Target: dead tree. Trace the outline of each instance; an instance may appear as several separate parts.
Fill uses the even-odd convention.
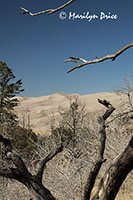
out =
[[[98,122],[99,126],[98,131],[100,137],[100,141],[99,148],[96,161],[93,168],[88,176],[88,179],[85,186],[84,191],[84,196],[83,200],[98,200],[96,199],[105,200],[114,200],[118,192],[121,185],[130,171],[133,169],[133,136],[125,149],[111,164],[105,173],[103,177],[100,182],[99,186],[95,195],[91,196],[92,189],[94,188],[96,179],[100,169],[102,165],[106,160],[104,157],[104,153],[106,142],[106,120],[112,113],[115,109],[109,101],[97,99],[99,103],[107,107],[107,111],[103,115],[98,117]],[[63,150],[62,144],[59,144],[54,151],[48,154],[48,156],[41,161],[37,173],[34,175],[32,175],[19,155],[14,152],[11,144],[9,139],[5,138],[0,134],[0,142],[4,143],[5,149],[5,154],[7,161],[8,159],[14,164],[14,168],[7,167],[9,168],[0,168],[0,175],[7,178],[16,180],[20,182],[26,186],[30,192],[34,195],[37,200],[55,200],[55,198],[49,190],[44,186],[42,182],[43,174],[46,163],[54,157]]]
[[[127,176],[131,171],[133,168],[133,135],[131,139],[129,142],[129,143],[126,148],[122,153],[122,154],[115,159],[114,160],[109,167],[103,178],[101,180],[97,194],[91,199],[93,200],[99,199],[102,200],[106,199],[109,200],[114,200],[120,188],[120,187]]]
[[[106,133],[105,128],[106,130],[105,122],[106,120],[111,114],[114,110],[113,106],[108,102],[105,100],[103,101],[99,100],[99,104],[100,103],[107,107],[108,109],[105,114],[101,117],[98,118],[99,128],[99,133],[101,136],[98,158],[96,162],[92,171],[91,171],[86,184],[84,194],[84,200],[90,200],[88,199],[95,200],[99,199],[102,200],[114,200],[118,192],[120,187],[128,174],[133,168],[133,136],[131,139],[129,143],[123,153],[113,161],[104,176],[101,180],[97,193],[93,198],[92,196],[91,198],[91,194],[93,188],[98,174],[102,164],[105,161],[103,157],[104,153],[106,137]],[[73,62],[77,64],[78,65],[74,67],[69,70],[68,73],[73,71],[74,70],[85,66],[91,64],[102,62],[106,60],[110,59],[113,61],[120,55],[125,51],[131,47],[133,47],[133,43],[130,43],[113,54],[107,55],[101,58],[97,58],[93,60],[88,61],[82,58],[74,57],[70,57],[70,59],[63,61],[66,62]],[[115,119],[119,117],[118,115]],[[130,101],[130,97],[129,95],[129,99]],[[125,115],[127,112],[123,114]]]
[[[0,142],[2,142],[4,144],[5,148],[5,154],[6,158],[10,160],[14,165],[16,167],[12,168],[8,167],[9,168],[1,168],[0,171],[0,175],[7,178],[12,179],[14,179],[20,182],[26,186],[31,193],[32,194],[34,195],[37,200],[55,200],[55,198],[48,189],[44,186],[42,182],[43,174],[44,169],[48,161],[49,161],[54,157],[60,152],[62,151],[62,144],[59,144],[53,152],[49,153],[47,157],[43,159],[40,163],[40,165],[36,174],[34,175],[32,175],[26,166],[21,157],[14,152],[11,145],[10,140],[9,140],[1,135],[0,136]]]
[[[115,159],[109,167],[104,176],[101,180],[97,191],[95,196],[91,197],[91,193],[93,188],[94,187],[97,176],[102,165],[106,160],[104,158],[104,153],[106,141],[106,123],[105,125],[106,120],[112,113],[115,109],[108,101],[104,100],[98,100],[99,102],[100,103],[107,107],[107,110],[103,116],[99,116],[98,119],[99,128],[98,132],[100,135],[100,142],[99,146],[98,157],[94,165],[94,167],[90,173],[88,177],[88,179],[85,186],[84,195],[84,200],[90,200],[88,199],[95,200],[99,199],[102,200],[114,200],[118,192],[120,187],[130,171],[133,169],[133,135],[129,143],[126,148],[122,153],[122,154]]]

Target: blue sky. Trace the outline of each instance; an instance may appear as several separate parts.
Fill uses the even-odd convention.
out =
[[[62,10],[67,13],[67,18],[63,20],[59,18],[60,11],[50,15],[45,14],[34,17],[27,15],[19,15],[20,7],[26,8],[32,12],[36,12],[51,8],[55,8],[67,2],[67,0],[0,0],[0,60],[5,61],[10,68],[12,69],[17,79],[22,79],[25,91],[20,95],[29,96],[44,96],[58,92],[86,94],[92,93],[113,91],[116,85],[120,85],[126,74],[133,75],[132,61],[133,55],[133,48],[129,49],[125,52],[113,62],[110,59],[102,63],[90,65],[74,71],[68,74],[65,72],[75,65],[74,64],[68,63],[64,63],[64,60],[70,58],[68,56],[81,57],[87,60],[91,60],[97,57],[99,58],[108,54],[114,53],[120,48],[133,41],[133,0],[114,0],[110,1],[104,0],[78,0]],[[88,12],[88,10],[90,15],[96,15],[100,16],[100,13],[103,12],[108,15],[110,14],[117,14],[118,18],[114,20],[109,19],[105,20],[94,19],[89,22],[85,18],[84,20],[78,19],[70,20],[68,16],[71,11],[71,13],[82,14]]]

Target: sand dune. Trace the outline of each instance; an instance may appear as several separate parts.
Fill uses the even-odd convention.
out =
[[[103,106],[99,104],[97,100],[98,98],[105,99],[109,101],[116,107],[120,104],[121,100],[122,99],[127,97],[125,96],[119,95],[115,93],[110,93],[104,92],[106,93],[100,93],[84,95],[74,94],[70,94],[58,93],[47,96],[35,97],[28,97],[20,96],[18,97],[19,101],[19,106],[16,107],[15,110],[20,120],[20,124],[22,125],[25,120],[25,126],[27,126],[28,122],[29,119],[31,127],[36,133],[47,133],[48,135],[50,128],[50,122],[53,115],[58,121],[59,113],[59,109],[60,109],[64,110],[68,108],[70,104],[70,101],[78,97],[78,101],[81,103],[86,105],[86,109],[88,112],[92,112],[97,111],[103,109]]]

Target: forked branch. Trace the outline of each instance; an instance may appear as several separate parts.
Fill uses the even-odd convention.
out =
[[[78,65],[72,68],[68,71],[66,72],[68,73],[73,71],[74,70],[85,66],[91,64],[102,62],[108,59],[111,59],[113,61],[121,54],[128,49],[128,48],[133,47],[133,43],[131,43],[127,45],[116,52],[116,53],[104,56],[104,57],[97,59],[99,58],[92,60],[86,61],[85,59],[81,58],[73,57],[69,57],[70,59],[63,61],[66,62],[73,62],[78,64]]]
[[[63,5],[55,9],[48,9],[40,12],[34,13],[33,13],[22,7],[19,8],[22,10],[20,13],[21,14],[28,14],[32,16],[35,16],[46,13],[51,14],[56,12],[64,8],[76,0],[71,0],[69,1]]]
[[[2,142],[4,144],[5,148],[5,152],[6,158],[11,160],[15,166],[14,168],[7,167],[7,168],[0,169],[0,176],[6,177],[7,178],[14,179],[24,184],[35,197],[36,199],[43,200],[55,200],[55,198],[51,193],[42,183],[42,177],[45,165],[49,161],[54,157],[60,152],[64,149],[63,148],[62,144],[58,145],[54,151],[48,154],[48,156],[41,161],[43,162],[40,162],[40,166],[36,175],[32,175],[26,166],[24,162],[19,155],[16,154],[12,149],[11,143],[9,139],[5,138],[1,135],[0,136],[0,142]]]

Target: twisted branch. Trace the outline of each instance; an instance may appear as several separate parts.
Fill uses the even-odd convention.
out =
[[[40,163],[40,165],[38,171],[36,175],[36,177],[38,180],[42,180],[43,172],[47,162],[49,161],[54,157],[60,152],[64,149],[63,148],[62,144],[59,144],[54,151],[48,154],[48,156],[45,156],[47,157],[43,159]]]
[[[131,43],[127,45],[116,52],[116,53],[104,56],[104,57],[98,59],[98,58],[94,60],[92,60],[86,61],[86,60],[82,58],[72,57],[68,57],[71,59],[65,60],[63,61],[66,62],[73,62],[78,64],[78,65],[72,68],[68,71],[67,72],[67,73],[71,72],[76,69],[79,68],[80,68],[87,65],[97,63],[102,62],[108,59],[112,59],[113,62],[120,54],[121,54],[128,49],[128,48],[133,47],[133,43]],[[80,61],[82,62],[79,62]]]
[[[106,119],[110,116],[115,109],[111,104],[111,103],[105,100],[102,100],[98,99],[98,102],[106,107],[107,107],[107,109],[105,113],[101,116],[98,117],[98,123],[99,127],[98,128],[98,132],[100,136],[100,141],[98,153],[98,157],[94,165],[94,166],[89,175],[86,183],[84,192],[84,196],[83,200],[87,200],[90,199],[90,196],[96,180],[97,176],[102,165],[106,160],[105,158],[104,160],[104,154],[106,139],[106,133],[105,129],[106,129],[105,123]]]
[[[69,1],[63,5],[55,9],[48,9],[40,12],[34,13],[33,13],[22,7],[19,8],[22,10],[20,13],[21,14],[28,14],[32,16],[35,16],[46,13],[51,14],[56,12],[64,8],[76,0],[71,0]]]

